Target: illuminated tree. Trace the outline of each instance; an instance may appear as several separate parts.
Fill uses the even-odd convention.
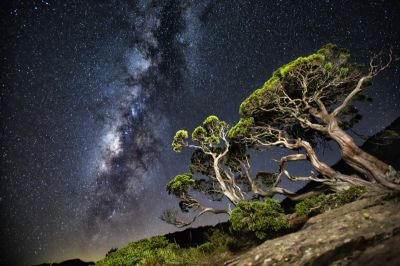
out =
[[[183,212],[195,212],[193,218],[188,221],[180,218],[177,211],[171,210],[165,211],[161,218],[165,221],[180,227],[188,225],[205,213],[225,213],[232,214],[231,208],[217,209],[203,205],[194,195],[202,194],[214,201],[226,198],[237,210],[235,218],[245,216],[247,212],[272,210],[274,202],[268,199],[278,193],[295,200],[306,198],[308,193],[300,195],[279,186],[283,177],[296,181],[314,181],[324,184],[333,191],[342,191],[354,186],[362,186],[370,190],[400,190],[400,174],[392,167],[358,147],[351,136],[346,131],[362,118],[353,102],[368,99],[360,93],[370,84],[372,79],[396,60],[390,52],[385,60],[383,53],[371,58],[367,72],[363,70],[362,66],[351,62],[348,50],[339,48],[335,45],[329,43],[314,54],[296,59],[276,70],[262,88],[253,92],[240,106],[241,119],[232,129],[227,123],[214,116],[209,117],[192,132],[190,142],[188,132],[184,130],[177,131],[172,144],[173,151],[180,152],[188,147],[194,150],[191,156],[190,172],[175,176],[166,186],[168,192],[180,198],[180,207]],[[250,154],[264,148],[282,147],[296,152],[278,159],[279,170],[275,173],[261,172],[252,177]],[[347,175],[335,170],[326,163],[320,160],[315,151],[316,147],[328,140],[335,140],[339,145],[343,160],[360,174]],[[286,169],[285,164],[292,161],[309,161],[317,172],[306,176],[297,176]],[[249,226],[261,237],[260,220],[257,219],[246,224],[236,224],[238,228]],[[245,204],[256,199],[267,199],[263,204]],[[264,219],[264,225],[276,228],[268,219]],[[284,227],[285,223],[282,219],[278,227]],[[241,219],[233,219],[237,223]]]
[[[256,196],[265,197],[272,196],[277,193],[288,195],[294,195],[294,193],[278,186],[279,182],[275,173],[260,173],[255,177],[250,177],[250,168],[249,157],[242,146],[229,141],[228,134],[230,128],[228,124],[215,116],[209,116],[202,125],[193,130],[191,137],[192,141],[188,140],[189,136],[188,132],[184,130],[177,131],[172,144],[173,151],[180,152],[185,148],[195,149],[191,156],[190,173],[179,174],[167,183],[166,188],[168,192],[173,194],[180,199],[180,208],[183,212],[194,211],[196,212],[192,220],[186,221],[179,217],[177,211],[171,210],[165,211],[161,218],[165,221],[180,227],[185,226],[193,222],[200,216],[207,212],[214,213],[230,213],[230,208],[224,209],[217,209],[205,206],[197,199],[192,195],[198,192],[206,196],[215,201],[226,197],[234,207],[243,201],[248,201]]]
[[[356,100],[362,100],[366,98],[361,94],[366,86],[370,84],[372,79],[396,60],[390,52],[385,61],[382,53],[370,59],[368,71],[364,72],[360,65],[351,63],[348,50],[339,48],[335,45],[329,43],[316,53],[306,57],[301,57],[276,70],[262,88],[255,91],[241,104],[240,111],[242,118],[236,126],[232,128],[229,137],[250,147],[267,147],[280,146],[293,150],[299,150],[303,152],[284,157],[280,159],[281,172],[293,180],[312,180],[328,184],[335,190],[341,190],[351,185],[362,185],[377,189],[400,190],[399,173],[392,167],[358,147],[351,136],[345,130],[352,127],[362,117],[352,103]],[[339,145],[343,160],[360,173],[360,177],[344,175],[336,171],[318,159],[312,145],[328,139],[334,139]],[[322,176],[311,175],[307,177],[294,177],[283,168],[286,161],[308,160]]]

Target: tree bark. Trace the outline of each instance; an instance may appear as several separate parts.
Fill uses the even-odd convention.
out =
[[[236,206],[239,202],[243,200],[244,199],[239,198],[234,192],[234,188],[231,190],[227,187],[220,172],[219,162],[220,158],[221,157],[214,157],[213,167],[216,175],[216,178],[220,185],[222,191],[225,196]]]
[[[348,189],[352,186],[357,185],[368,187],[370,189],[374,189],[373,184],[356,176],[352,176],[343,174],[335,170],[324,162],[320,161],[310,143],[303,140],[299,139],[294,143],[289,143],[286,141],[282,144],[287,148],[292,149],[296,149],[303,148],[306,152],[306,158],[298,154],[291,156],[286,156],[284,160],[280,162],[280,169],[282,172],[283,164],[287,161],[296,160],[307,159],[311,164],[326,180],[320,182],[328,186],[331,190],[336,192],[341,191]]]
[[[328,126],[328,135],[339,144],[343,160],[350,166],[365,176],[366,179],[372,182],[376,182],[388,189],[393,190],[400,191],[400,184],[393,182],[398,174],[394,168],[358,147],[351,136],[339,127],[337,119],[331,116]]]
[[[313,167],[322,175],[328,178],[333,181],[322,182],[329,186],[332,190],[336,191],[340,191],[345,190],[349,188],[354,185],[360,185],[368,187],[371,187],[371,183],[363,180],[355,176],[345,175],[335,170],[331,167],[325,163],[320,161],[317,156],[315,152],[311,146],[307,141],[301,140],[300,144],[306,151],[309,160]]]

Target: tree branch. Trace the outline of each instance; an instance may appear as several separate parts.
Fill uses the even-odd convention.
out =
[[[351,93],[347,95],[347,96],[342,103],[342,104],[335,108],[334,111],[331,112],[330,116],[335,117],[349,105],[349,104],[358,93],[362,91],[363,87],[363,83],[368,79],[372,77],[368,75],[369,76],[363,76],[358,82],[356,86]]]
[[[216,209],[208,207],[203,207],[203,209],[193,217],[189,220],[185,220],[179,216],[177,211],[172,209],[167,209],[169,210],[164,211],[160,218],[162,220],[167,223],[171,224],[179,228],[181,228],[189,225],[196,221],[199,217],[206,213],[223,214],[221,213],[229,214],[229,211],[224,209]]]

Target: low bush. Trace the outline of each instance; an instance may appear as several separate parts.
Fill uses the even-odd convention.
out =
[[[245,202],[240,202],[232,212],[229,219],[233,231],[241,232],[245,233],[250,232],[254,233],[258,239],[265,239],[267,236],[267,232],[271,230],[273,231],[277,231],[288,227],[288,223],[285,215],[283,210],[278,201],[271,199],[266,199],[265,201]]]
[[[303,200],[303,201],[295,205],[295,213],[301,216],[308,216],[318,214],[330,209],[338,208],[346,204],[356,200],[362,195],[366,192],[365,187],[359,186],[354,186],[346,190],[342,191],[332,194],[327,195],[323,194]]]
[[[158,236],[128,244],[128,246],[117,250],[113,250],[113,252],[108,252],[106,257],[100,261],[96,262],[96,266],[125,266],[140,265],[144,266],[169,265],[218,265],[231,254],[227,248],[229,244],[235,242],[235,239],[231,236],[222,232],[218,229],[214,229],[209,235],[206,242],[196,247],[182,248],[178,244],[169,242],[164,236]]]
[[[295,206],[295,213],[301,216],[308,216],[313,213],[317,213],[322,209],[323,209],[326,203],[327,198],[325,194],[321,194],[319,195],[314,197],[308,198],[299,203],[298,202]]]

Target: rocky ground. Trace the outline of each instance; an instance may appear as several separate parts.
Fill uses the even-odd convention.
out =
[[[362,199],[339,208],[323,213],[308,220],[300,231],[267,241],[255,248],[238,257],[229,260],[226,265],[314,265],[386,265],[400,265],[400,197],[388,197],[376,196]]]

